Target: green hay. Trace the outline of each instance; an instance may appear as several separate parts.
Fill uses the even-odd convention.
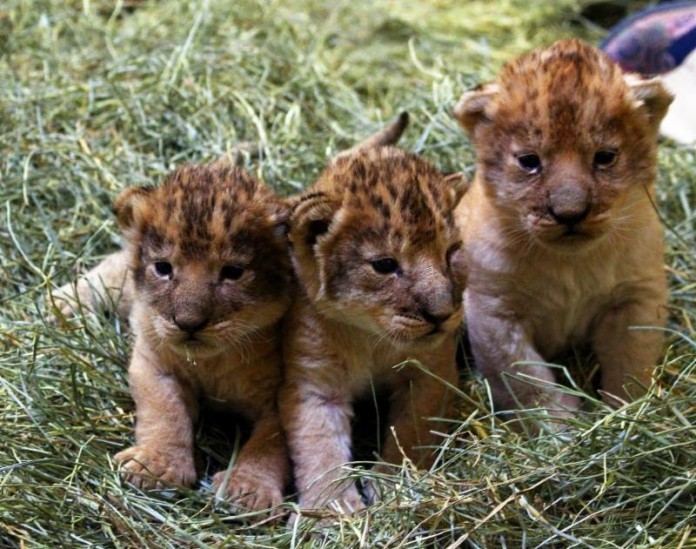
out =
[[[198,490],[145,493],[121,484],[111,457],[132,439],[132,410],[125,374],[130,343],[117,319],[82,317],[63,329],[48,325],[43,300],[48,286],[64,283],[117,247],[118,239],[110,209],[112,198],[127,185],[152,183],[178,163],[210,161],[242,140],[260,143],[265,154],[247,166],[284,195],[310,184],[330,156],[371,132],[402,109],[414,115],[403,146],[426,154],[446,170],[473,169],[472,147],[448,113],[462,89],[493,76],[504,61],[525,50],[564,36],[581,36],[596,43],[603,33],[578,15],[586,1],[533,2],[518,0],[340,2],[260,0],[180,2],[5,0],[0,12],[0,253],[0,547],[424,547],[696,547],[696,254],[696,152],[665,142],[661,148],[658,203],[666,225],[667,259],[673,297],[669,341],[662,363],[662,382],[646,397],[615,412],[592,400],[568,434],[524,438],[491,416],[485,383],[476,378],[463,383],[461,415],[442,442],[438,464],[430,471],[416,471],[407,464],[373,481],[383,493],[382,501],[357,517],[345,517],[324,527],[307,518],[294,529],[257,515],[235,516],[229,503],[215,501],[206,478]],[[212,463],[224,468],[235,443],[214,429],[200,429],[199,445]]]

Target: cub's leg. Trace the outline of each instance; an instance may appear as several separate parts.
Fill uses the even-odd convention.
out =
[[[163,482],[190,486],[196,481],[193,453],[193,425],[198,413],[197,403],[192,391],[174,376],[158,370],[156,356],[148,349],[139,347],[137,340],[129,369],[129,383],[136,407],[135,445],[115,455],[115,459],[122,467],[127,482],[146,488],[159,487]]]
[[[594,333],[593,346],[601,367],[603,396],[608,403],[617,404],[617,400],[612,395],[629,401],[643,393],[650,384],[652,370],[662,351],[664,335],[660,328],[664,327],[666,322],[666,290],[664,282],[649,298],[639,302],[624,303],[612,307],[600,317]]]
[[[419,467],[428,468],[434,460],[433,446],[437,444],[437,431],[441,432],[447,429],[447,422],[433,420],[437,418],[447,419],[452,417],[454,401],[452,391],[446,384],[457,387],[458,377],[455,360],[455,342],[453,338],[441,348],[426,356],[416,357],[433,375],[423,372],[415,365],[406,365],[405,370],[399,373],[398,385],[394,386],[390,401],[389,425],[393,427],[394,433],[388,432],[381,458],[387,463],[399,464],[403,458],[403,453]]]
[[[225,487],[226,495],[241,507],[254,510],[268,509],[282,503],[283,491],[289,480],[290,474],[290,467],[285,439],[274,401],[274,406],[255,422],[251,436],[242,449]],[[221,471],[214,476],[213,482],[216,490],[225,482],[227,471]]]
[[[554,389],[551,385],[555,382],[554,369],[544,364],[544,359],[535,348],[530,336],[522,325],[513,319],[495,315],[494,309],[485,301],[480,301],[474,296],[468,296],[466,306],[468,331],[477,369],[487,380],[490,386],[496,410],[511,411],[521,408],[544,407],[550,417],[562,420],[573,416],[580,406],[579,398]]]
[[[126,319],[130,313],[134,291],[134,284],[130,272],[127,252],[123,250],[106,256],[101,262],[86,273],[79,276],[76,282],[67,284],[54,291],[52,295],[54,304],[64,317],[71,317],[80,305],[87,311],[94,312],[102,307],[109,311],[116,305],[116,312],[120,318]]]
[[[299,494],[299,506],[308,510],[328,506],[347,514],[365,507],[353,481],[341,480],[344,475],[341,467],[351,460],[351,432],[350,419],[352,415],[350,396],[345,389],[316,384],[308,381],[302,382],[287,382],[280,393],[280,411],[294,468],[295,481]],[[341,371],[337,368],[329,371]]]

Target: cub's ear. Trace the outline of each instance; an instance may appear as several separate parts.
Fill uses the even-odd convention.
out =
[[[490,120],[493,115],[492,108],[493,101],[497,96],[499,92],[498,84],[492,83],[488,83],[479,86],[471,90],[464,93],[456,104],[453,113],[456,118],[471,137],[476,127],[481,121]]]
[[[155,187],[139,186],[134,187],[129,187],[122,191],[117,197],[114,202],[113,209],[117,217],[118,226],[122,229],[128,229],[133,228],[138,209],[144,205],[145,201]]]
[[[673,99],[672,95],[666,88],[659,77],[647,78],[634,74],[628,73],[624,78],[630,89],[637,108],[642,109],[647,115],[650,121],[652,127],[657,133],[660,123],[666,114]]]
[[[456,172],[454,173],[443,175],[443,181],[451,190],[454,196],[454,200],[453,204],[456,206],[468,190],[470,186],[470,182],[464,173],[465,172]]]
[[[333,199],[322,192],[312,192],[296,197],[291,204],[292,209],[289,218],[289,230],[288,235],[291,246],[297,250],[303,249],[312,252],[314,246],[319,238],[328,232],[335,215],[340,206],[339,201]]]

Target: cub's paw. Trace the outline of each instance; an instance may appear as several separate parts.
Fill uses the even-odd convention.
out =
[[[353,482],[346,482],[347,486],[341,488],[340,493],[335,493],[328,499],[321,494],[315,495],[311,494],[307,494],[299,500],[300,509],[317,510],[325,509],[339,514],[343,514],[347,515],[355,513],[365,508],[365,504],[361,496]]]
[[[545,406],[545,410],[546,420],[538,426],[539,432],[543,430],[552,433],[561,433],[572,429],[573,422],[577,417],[577,413],[581,405],[581,400],[575,395],[565,393],[561,393],[556,396],[554,400]]]
[[[192,454],[181,450],[156,449],[141,445],[137,445],[120,452],[113,457],[120,466],[124,481],[138,487],[146,489],[160,488],[168,484],[174,484],[186,486],[192,486],[197,478]]]
[[[256,511],[267,509],[280,505],[283,501],[282,487],[272,476],[241,470],[233,470],[223,490],[225,497],[231,500],[235,505],[241,509]],[[225,482],[227,471],[221,471],[213,476],[213,486],[216,493]]]
[[[334,527],[342,516],[355,514],[366,507],[364,502],[357,489],[353,485],[340,495],[328,501],[315,500],[314,498],[301,497],[299,502],[300,512],[291,514],[288,520],[288,527],[293,528],[301,520],[310,520],[313,530],[329,527]]]
[[[76,283],[70,283],[62,286],[52,292],[51,296],[46,298],[47,307],[51,313],[49,317],[50,323],[57,324],[64,320],[72,318],[79,314],[80,310],[89,311],[93,310],[92,292],[88,284],[81,280]]]
[[[361,480],[362,491],[365,499],[369,505],[372,505],[382,501],[382,496],[384,488],[383,484],[376,479],[366,477]],[[373,470],[373,472],[381,473],[382,471],[377,465]]]
[[[352,487],[343,493],[340,496],[328,503],[327,507],[340,514],[353,514],[365,508],[366,506],[356,487]]]

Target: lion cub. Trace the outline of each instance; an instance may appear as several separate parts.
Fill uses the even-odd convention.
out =
[[[451,413],[452,396],[445,383],[456,385],[455,334],[461,322],[461,297],[464,283],[461,265],[461,237],[452,214],[464,188],[461,178],[446,178],[424,159],[395,148],[379,146],[398,137],[408,119],[404,116],[392,127],[386,129],[387,140],[371,139],[364,145],[340,155],[325,170],[316,183],[295,199],[289,222],[291,254],[300,289],[286,320],[283,348],[287,374],[278,401],[292,459],[301,508],[331,507],[348,513],[364,506],[355,484],[342,479],[341,467],[351,460],[351,435],[352,399],[376,385],[386,385],[390,391],[389,425],[395,430],[382,445],[382,460],[398,464],[402,458],[401,447],[413,461],[426,466],[432,458],[429,446],[437,441],[431,430],[439,427],[431,418],[447,418]]]
[[[115,201],[115,210],[126,241],[126,250],[109,256],[77,284],[77,291],[89,306],[93,290],[98,298],[113,297],[125,279],[121,310],[128,310],[135,339],[129,370],[129,381],[136,408],[135,446],[116,454],[129,482],[150,488],[163,482],[190,485],[196,481],[193,452],[195,422],[201,405],[237,411],[253,422],[252,434],[242,449],[224,491],[241,506],[260,510],[280,503],[289,475],[289,461],[277,411],[276,393],[281,380],[279,321],[290,303],[292,275],[284,227],[286,206],[260,183],[241,169],[218,162],[210,165],[181,167],[156,187],[128,187]],[[213,478],[218,487],[225,479],[224,470]],[[71,295],[66,286],[58,294]]]
[[[622,74],[619,67],[598,50],[578,40],[565,40],[515,59],[505,67],[497,81],[464,94],[455,108],[455,115],[470,135],[477,151],[477,173],[471,189],[456,210],[466,247],[469,276],[465,297],[466,320],[477,367],[489,381],[496,405],[502,410],[539,406],[547,408],[552,417],[569,417],[579,406],[579,399],[548,387],[554,379],[553,369],[543,364],[570,346],[590,342],[601,365],[601,386],[605,400],[615,403],[638,394],[650,381],[651,370],[661,353],[667,299],[661,226],[653,204],[657,129],[672,99],[658,80]]]

